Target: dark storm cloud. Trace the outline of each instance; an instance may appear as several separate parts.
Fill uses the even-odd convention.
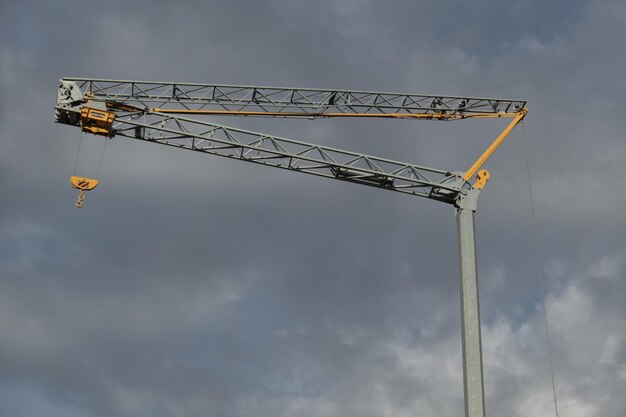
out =
[[[73,169],[79,132],[51,122],[58,77],[67,76],[342,88],[528,98],[527,135],[554,344],[560,404],[565,415],[622,417],[626,406],[618,391],[626,376],[626,361],[623,300],[626,245],[624,238],[624,120],[615,115],[626,89],[623,76],[626,12],[620,2],[567,2],[503,4],[493,1],[462,5],[401,2],[129,2],[45,4],[0,2],[0,187],[4,197],[0,213],[0,368],[0,415],[94,416],[459,415],[463,411],[455,225],[453,209],[428,201],[114,137],[107,145],[98,189],[89,193],[83,211],[72,208],[74,193],[65,182]],[[488,413],[506,415],[551,415],[552,409],[534,255],[522,131],[519,127],[488,164],[493,176],[480,200],[477,225]],[[464,170],[504,124],[440,124],[375,121],[298,121],[223,119],[218,122],[445,169]],[[98,159],[103,140],[85,137],[79,168],[91,173]]]

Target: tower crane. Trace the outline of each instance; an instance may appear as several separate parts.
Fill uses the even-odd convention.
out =
[[[255,163],[422,197],[452,205],[456,211],[460,266],[460,287],[465,417],[484,417],[485,409],[475,244],[474,216],[477,209],[477,198],[491,175],[481,167],[527,113],[526,101],[521,100],[324,89],[263,87],[255,86],[136,81],[80,78],[62,78],[58,87],[55,122],[82,128],[83,132],[106,137],[121,136]],[[500,118],[510,119],[509,123],[475,162],[464,172],[436,169],[226,126],[193,117],[206,115],[317,119],[346,117],[407,119],[445,121]],[[72,176],[70,182],[79,191],[77,207],[83,206],[84,192],[95,188],[99,181],[95,179]]]

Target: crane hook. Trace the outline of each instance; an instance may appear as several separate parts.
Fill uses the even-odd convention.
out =
[[[75,205],[78,208],[82,208],[84,203],[84,190],[80,190],[79,193],[79,194],[76,200]]]
[[[79,194],[74,205],[78,208],[82,208],[84,204],[84,192],[94,189],[97,185],[99,181],[95,179],[85,178],[83,177],[71,176],[70,183],[72,187],[79,190]]]

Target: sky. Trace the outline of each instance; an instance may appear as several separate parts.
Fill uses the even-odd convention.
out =
[[[621,106],[626,95],[626,4],[621,1],[438,2],[351,0],[187,1],[79,1],[47,2],[0,0],[0,263],[0,416],[102,417],[457,416],[464,414],[456,225],[453,206],[395,193],[116,137],[108,141],[53,122],[58,79],[74,77],[349,89],[527,99],[529,114],[485,166],[492,175],[478,202],[476,229],[487,415],[542,417],[555,415],[538,271],[543,272],[558,407],[561,417],[626,416],[626,192],[626,123]],[[446,170],[465,171],[504,126],[501,121],[432,122],[397,120],[271,120],[223,118],[216,122]],[[84,209],[76,210],[69,175],[94,175],[103,148],[99,187],[86,194]],[[530,200],[529,173],[537,227],[534,234]]]

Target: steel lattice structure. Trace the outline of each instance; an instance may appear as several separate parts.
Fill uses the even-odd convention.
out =
[[[200,111],[210,114],[249,115],[284,117],[387,117],[451,120],[475,117],[513,117],[527,105],[523,100],[444,96],[326,89],[289,88],[207,84],[135,81],[76,78],[64,78],[64,82],[76,82],[84,96],[97,101],[123,103],[141,108],[167,112],[179,112],[192,111],[196,114]]]
[[[56,121],[85,128],[86,119],[79,114],[85,107],[107,111],[112,120],[108,129],[97,134],[117,135],[256,163],[319,176],[357,183],[428,198],[457,205],[472,187],[468,180],[474,176],[416,165],[226,126],[202,120],[190,119],[189,115],[215,115],[312,118],[341,117],[377,117],[455,120],[475,117],[488,118],[517,118],[527,102],[516,100],[340,90],[310,89],[114,80],[75,78],[64,78],[59,88]]]
[[[75,78],[64,78],[59,85],[55,118],[58,123],[81,127],[83,131],[107,137],[123,136],[159,144],[237,159],[287,170],[341,180],[427,198],[455,205],[457,212],[461,284],[461,312],[465,413],[466,417],[484,417],[484,395],[474,229],[474,218],[477,197],[489,177],[489,172],[480,169],[511,131],[527,115],[526,101],[516,100],[355,91],[134,81]],[[441,121],[474,118],[509,118],[513,119],[466,173],[440,170],[231,127],[185,117],[192,115],[211,115],[311,118],[344,117],[380,117],[437,120]],[[82,207],[85,191],[95,188],[98,180],[73,176],[70,183],[80,191],[76,206]],[[478,173],[477,180],[472,186],[469,181]]]
[[[113,132],[118,135],[147,141],[246,161],[324,177],[348,181],[418,196],[454,203],[459,192],[466,191],[471,188],[470,184],[463,180],[461,174],[438,170],[329,147],[311,144],[290,139],[169,115],[145,112],[139,118],[133,113],[117,116],[113,126]]]

